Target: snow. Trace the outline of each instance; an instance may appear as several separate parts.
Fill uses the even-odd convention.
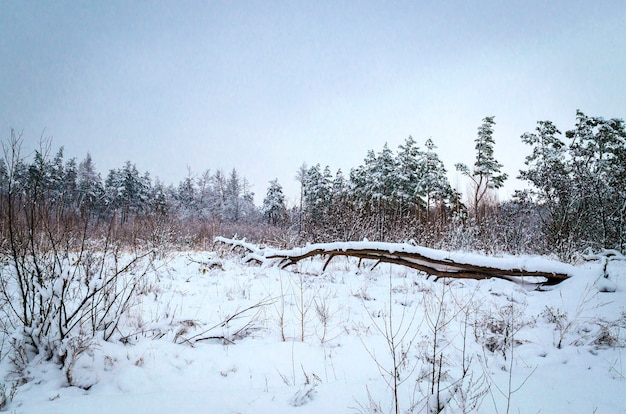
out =
[[[289,250],[276,250],[268,249],[264,251],[266,257],[274,255],[302,255],[315,250],[329,251],[361,250],[371,249],[385,251],[392,253],[400,252],[405,253],[415,253],[430,259],[453,262],[460,264],[471,264],[477,266],[490,267],[509,270],[519,269],[531,272],[538,271],[574,275],[580,270],[571,265],[539,256],[526,256],[522,257],[514,256],[492,257],[460,251],[449,251],[437,250],[421,246],[416,246],[406,243],[391,243],[362,241],[360,242],[341,242],[310,244],[303,248],[297,248]],[[223,241],[229,240],[219,238]]]
[[[357,260],[337,257],[323,273],[324,258],[313,258],[282,270],[269,260],[260,265],[248,264],[228,248],[215,252],[172,252],[149,273],[135,305],[125,317],[116,341],[94,339],[88,351],[79,355],[70,371],[77,386],[69,386],[63,369],[39,356],[27,366],[27,383],[21,384],[6,410],[16,413],[177,413],[181,412],[250,413],[327,413],[393,411],[392,377],[386,372],[393,367],[387,332],[394,332],[401,382],[397,390],[401,412],[425,412],[442,404],[446,413],[462,412],[461,389],[468,395],[483,393],[473,412],[487,413],[504,412],[510,399],[510,412],[623,412],[626,408],[626,376],[623,347],[626,342],[626,261],[619,259],[607,261],[607,279],[602,274],[602,259],[572,266],[537,257],[488,257],[379,243],[378,248],[415,250],[432,257],[530,269],[550,267],[574,276],[548,291],[528,291],[519,285],[500,279],[435,281],[411,269],[393,265],[358,264]],[[439,400],[430,391],[432,346],[442,369]],[[0,365],[7,388],[11,382],[8,338],[5,338]],[[329,248],[361,248],[364,242],[325,245]],[[468,366],[473,377],[462,377],[462,366]],[[204,266],[217,259],[222,266]],[[439,337],[434,343],[434,327]],[[263,257],[258,248],[252,253]]]

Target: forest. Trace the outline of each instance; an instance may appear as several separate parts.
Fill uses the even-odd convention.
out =
[[[0,203],[3,212],[0,227],[5,244],[9,238],[10,222],[24,223],[37,228],[39,219],[58,229],[73,230],[87,228],[90,234],[109,232],[124,241],[176,246],[200,246],[217,236],[244,237],[251,241],[285,247],[311,242],[363,240],[407,242],[434,248],[498,253],[554,255],[564,261],[573,261],[581,252],[611,249],[623,253],[626,245],[626,133],[623,120],[588,116],[578,110],[575,125],[563,134],[551,121],[539,121],[534,131],[522,134],[521,139],[529,147],[524,166],[518,177],[529,185],[507,200],[498,200],[497,191],[508,177],[501,170],[502,166],[494,157],[494,116],[485,117],[478,129],[475,140],[475,164],[468,166],[460,164],[453,166],[471,182],[470,194],[462,194],[450,186],[446,167],[440,159],[433,139],[427,139],[422,146],[410,135],[394,152],[386,143],[380,150],[368,149],[362,164],[346,173],[304,163],[295,174],[301,188],[299,205],[287,206],[279,179],[270,181],[261,206],[256,206],[250,184],[234,167],[230,173],[208,169],[198,175],[191,171],[178,184],[168,184],[152,179],[152,172],[139,172],[131,160],[102,176],[90,153],[81,161],[64,158],[64,147],[54,151],[52,140],[43,140],[38,150],[26,157],[21,152],[23,137],[14,131],[3,142],[3,157],[0,161]]]

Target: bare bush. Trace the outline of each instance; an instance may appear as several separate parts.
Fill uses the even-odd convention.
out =
[[[420,331],[423,321],[416,317],[419,306],[415,305],[411,311],[408,306],[403,306],[398,316],[394,311],[394,305],[391,267],[389,277],[388,304],[387,308],[375,317],[368,311],[373,327],[384,339],[387,354],[385,358],[390,358],[390,362],[386,362],[375,355],[374,350],[361,340],[366,350],[376,365],[381,376],[391,391],[394,412],[398,414],[401,410],[400,395],[400,388],[410,377],[417,367],[417,363],[411,358],[411,352]],[[369,396],[369,408],[376,408],[371,396]],[[364,301],[363,306],[367,309]],[[366,408],[362,405],[361,410]]]
[[[20,139],[14,137],[9,146],[4,148],[5,163],[8,167],[8,191],[2,199],[2,235],[6,241],[0,253],[0,259],[4,266],[0,270],[0,300],[3,304],[0,313],[7,335],[13,339],[12,359],[16,374],[21,375],[28,364],[37,354],[53,360],[66,369],[68,381],[72,385],[71,367],[78,355],[88,348],[91,337],[109,340],[119,331],[119,322],[136,300],[136,293],[141,279],[149,269],[153,254],[152,249],[143,249],[137,244],[126,250],[112,239],[114,228],[112,219],[103,238],[93,237],[94,224],[89,216],[82,217],[70,209],[64,201],[65,192],[51,190],[52,186],[40,173],[31,172],[29,189],[16,188],[16,175],[21,174]],[[46,171],[46,151],[42,150],[38,159],[42,171]]]

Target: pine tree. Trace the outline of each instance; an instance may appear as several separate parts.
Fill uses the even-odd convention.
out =
[[[304,181],[304,211],[307,223],[311,226],[316,226],[321,227],[324,215],[328,207],[331,191],[330,192],[331,183],[327,174],[322,173],[320,164],[316,164],[307,171]]]
[[[226,185],[227,181],[222,170],[217,169],[212,178],[213,189],[214,197],[211,203],[211,210],[212,216],[219,220],[223,220],[226,203],[227,194]]]
[[[626,134],[623,120],[619,119],[606,120],[600,117],[589,117],[577,110],[577,123],[574,129],[566,132],[566,136],[571,139],[570,152],[575,185],[573,189],[577,196],[580,212],[577,217],[586,225],[581,231],[587,238],[595,241],[595,248],[612,248],[623,249],[624,234],[623,213],[626,193],[623,179],[626,175],[626,165],[623,160],[626,144]]]
[[[397,199],[398,193],[398,181],[396,173],[397,169],[397,162],[392,152],[386,143],[385,143],[382,150],[377,154],[375,163],[371,172],[372,175],[373,183],[371,190],[372,201],[390,202]]]
[[[543,230],[551,247],[564,259],[569,259],[572,252],[588,248],[599,249],[603,248],[624,249],[626,240],[626,135],[623,119],[606,120],[600,117],[590,117],[578,110],[576,126],[565,133],[569,141],[565,142],[557,137],[560,133],[550,121],[539,121],[535,134],[525,133],[521,139],[533,148],[533,153],[526,158],[527,169],[520,172],[520,178],[530,182],[534,187],[526,192],[535,199],[542,214]]]
[[[373,150],[368,150],[365,158],[363,164],[350,170],[350,189],[352,194],[359,205],[360,208],[366,207],[370,207],[371,196],[374,184],[372,174],[374,170],[376,162],[376,156]]]
[[[64,197],[66,207],[74,209],[78,207],[77,203],[79,198],[77,178],[78,178],[78,174],[77,169],[76,162],[75,158],[71,158],[65,163],[62,184],[61,186]]]
[[[331,197],[333,201],[341,201],[346,197],[346,193],[348,188],[345,178],[341,169],[338,169],[332,182],[332,195]]]
[[[200,218],[206,219],[211,216],[211,201],[215,196],[211,183],[211,173],[209,169],[205,169],[196,180],[196,211]]]
[[[159,216],[167,216],[169,211],[168,206],[167,192],[165,186],[161,181],[157,179],[154,184],[152,188],[151,199],[151,208],[153,213]]]
[[[299,168],[296,174],[295,178],[300,184],[300,195],[299,199],[298,220],[298,230],[300,233],[303,229],[304,202],[304,193],[306,176],[308,169],[307,164],[303,163]]]
[[[447,199],[448,201],[453,193],[447,177],[447,171],[442,161],[434,150],[437,148],[430,137],[425,144],[427,150],[423,155],[423,162],[421,166],[421,176],[420,183],[422,192],[425,196],[427,213],[428,215],[431,206],[438,204],[443,205]]]
[[[62,202],[61,200],[64,196],[64,177],[65,173],[64,166],[64,149],[62,146],[58,151],[56,155],[50,164],[49,169],[49,178],[48,189],[53,200],[57,202]]]
[[[398,170],[397,174],[398,180],[397,185],[397,194],[403,203],[420,208],[422,207],[422,198],[424,195],[424,186],[422,182],[424,153],[420,150],[412,136],[409,136],[403,145],[400,145],[397,158],[398,162]]]
[[[94,214],[105,209],[100,205],[103,201],[104,193],[101,176],[96,170],[91,155],[88,153],[83,161],[79,164],[77,172],[77,181],[78,203],[79,209],[83,217],[89,214]]]
[[[469,177],[472,182],[474,187],[473,204],[475,217],[480,221],[480,208],[485,196],[490,189],[496,189],[501,188],[508,177],[506,173],[501,172],[502,165],[494,158],[493,149],[495,142],[493,138],[493,125],[495,125],[494,116],[483,118],[483,123],[478,129],[478,135],[475,141],[476,159],[472,171],[465,164],[459,163],[455,165],[457,170]]]
[[[562,134],[551,121],[539,121],[534,133],[525,133],[520,137],[524,143],[532,147],[532,153],[525,158],[526,170],[520,170],[519,178],[532,184],[534,188],[517,194],[516,198],[521,205],[529,194],[538,205],[537,212],[542,215],[541,219],[545,224],[543,230],[549,244],[559,249],[562,244],[569,239],[572,229],[571,222],[574,211],[574,198],[571,191],[572,185],[572,171],[568,161],[567,145],[558,136]]]
[[[226,198],[224,216],[228,221],[235,222],[239,221],[241,217],[241,202],[240,198],[241,194],[241,185],[239,176],[235,168],[233,168],[226,184]]]
[[[52,170],[50,162],[45,150],[36,150],[34,156],[33,162],[28,167],[24,188],[26,191],[35,202],[38,202],[49,196],[49,193],[52,187]]]
[[[136,166],[127,160],[121,169],[114,169],[110,171],[105,182],[105,197],[107,208],[112,213],[119,210],[120,224],[124,224],[131,219],[132,215],[145,214],[148,206],[148,196],[151,190],[151,182],[148,174],[140,176]]]
[[[188,168],[187,176],[181,181],[180,181],[176,190],[177,212],[182,215],[183,218],[193,219],[197,218],[197,214],[199,209],[197,203],[199,198],[196,192],[196,189],[194,184],[195,178],[190,168]]]
[[[262,210],[264,216],[268,223],[272,225],[280,225],[284,223],[287,217],[285,201],[282,187],[279,183],[277,178],[274,180],[270,181],[270,185],[267,191],[266,197],[264,198]]]

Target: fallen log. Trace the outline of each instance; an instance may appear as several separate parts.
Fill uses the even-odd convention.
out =
[[[375,266],[382,262],[409,267],[438,278],[461,278],[478,279],[498,278],[528,285],[555,285],[569,278],[574,272],[574,267],[563,263],[536,257],[514,257],[498,258],[460,252],[449,252],[401,243],[365,242],[325,243],[309,245],[305,247],[288,250],[279,250],[265,249],[254,252],[256,257],[261,256],[267,260],[277,260],[282,268],[296,264],[302,260],[316,256],[328,256],[323,268],[324,271],[334,257],[343,256],[376,261]],[[228,243],[224,238],[219,242]]]

